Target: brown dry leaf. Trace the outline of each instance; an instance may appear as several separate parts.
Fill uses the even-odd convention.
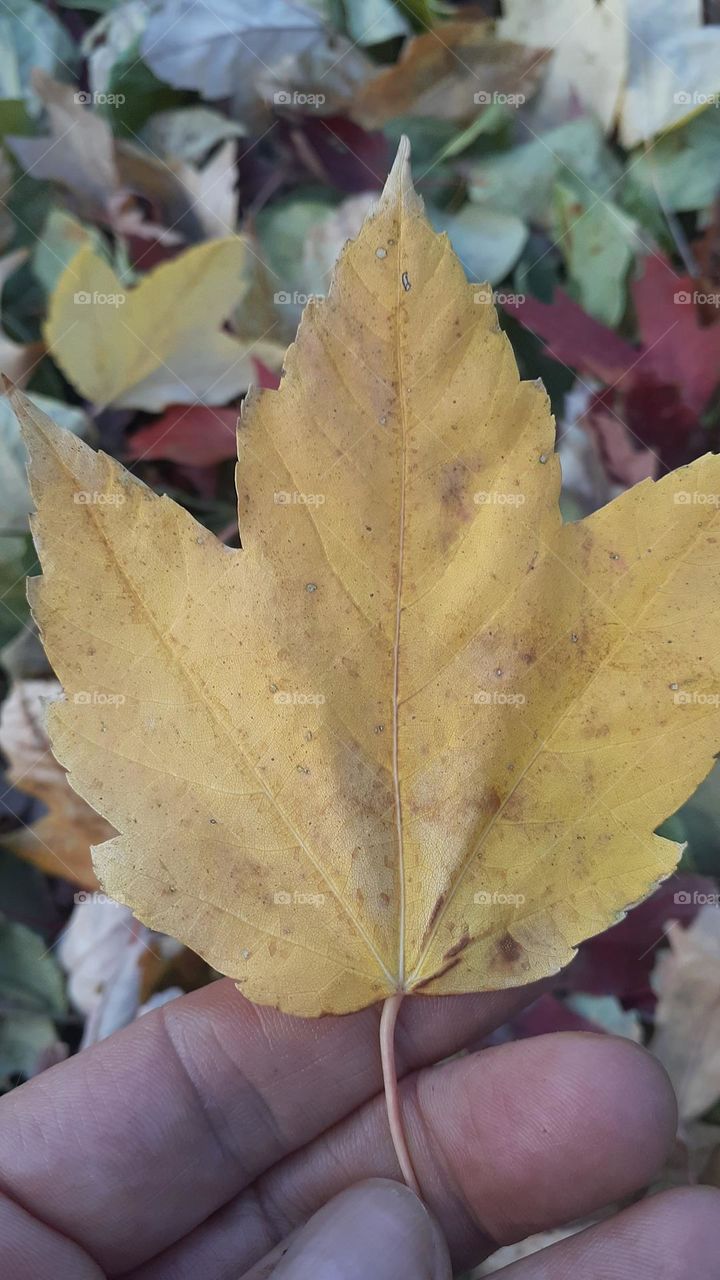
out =
[[[233,139],[221,146],[213,157],[200,167],[170,156],[163,161],[122,139],[114,144],[119,187],[109,207],[114,229],[120,234],[140,234],[147,238],[156,238],[162,243],[171,244],[183,241],[190,243],[235,232],[237,204],[235,157],[236,149]],[[146,202],[156,211],[155,222],[147,222]],[[158,218],[165,225],[157,225]]]
[[[650,1047],[667,1071],[676,1091],[682,1127],[697,1119],[720,1099],[720,911],[716,905],[704,905],[687,930],[675,923],[668,931],[670,949],[659,957],[653,980],[659,998],[656,1015],[656,1030]]]
[[[108,122],[86,105],[74,86],[56,81],[46,72],[36,67],[31,80],[47,110],[51,136],[35,138],[15,137],[7,141],[17,160],[36,178],[57,182],[67,190],[70,203],[79,215],[92,221],[107,222],[117,234],[139,236],[166,244],[193,243],[234,230],[237,201],[234,190],[234,146],[228,142],[202,169],[170,157],[167,162],[126,141],[115,139]],[[147,205],[153,210],[154,217],[149,219]]]
[[[512,42],[499,40],[493,35],[491,23],[455,20],[413,38],[407,42],[397,63],[381,72],[359,89],[350,109],[352,117],[367,128],[376,128],[398,116],[428,116],[443,120],[462,120],[473,116],[498,94],[532,94],[539,83],[546,51],[528,48]]]
[[[57,681],[50,679],[17,681],[3,705],[0,715],[0,746],[10,762],[9,781],[23,791],[37,798],[49,811],[31,827],[24,827],[3,836],[3,846],[34,864],[47,873],[64,878],[86,889],[98,889],[99,884],[92,868],[90,846],[113,836],[113,828],[83,801],[69,785],[65,771],[53,756],[45,727],[45,702],[60,697],[61,690]]]
[[[185,162],[177,164],[177,171],[185,189],[193,197],[193,213],[199,219],[205,235],[209,238],[232,235],[236,229],[238,207],[236,157],[237,149],[235,140],[231,139],[222,144],[211,159],[200,170]]]
[[[38,179],[56,181],[69,189],[78,212],[85,217],[95,219],[103,214],[109,196],[117,185],[112,130],[103,118],[83,105],[84,95],[79,94],[75,86],[58,82],[42,68],[34,68],[31,79],[33,88],[43,102],[47,112],[51,137],[12,137],[7,139],[8,145],[22,166]]]
[[[86,1048],[127,1025],[137,1016],[141,1005],[155,992],[171,962],[178,954],[178,944],[149,930],[135,919],[127,908],[99,894],[80,895],[57,951],[58,959],[68,978],[68,994],[73,1006],[86,1016],[80,1048]]]
[[[581,523],[562,525],[558,509],[560,477],[548,400],[540,384],[522,382],[487,291],[468,285],[446,237],[435,235],[412,188],[405,140],[378,208],[340,258],[327,301],[309,302],[279,390],[251,394],[240,433],[239,520],[244,550],[226,548],[179,507],[45,419],[22,395],[14,396],[30,450],[36,538],[45,576],[31,580],[31,603],[68,699],[51,708],[51,739],[77,790],[123,834],[94,850],[97,874],[107,890],[152,927],[180,938],[257,1000],[300,1015],[348,1012],[400,991],[440,994],[518,985],[559,970],[582,939],[605,928],[674,868],[680,847],[652,833],[709,771],[720,740],[720,715],[702,695],[718,686],[717,628],[720,459],[710,455],[657,483],[644,482]],[[90,689],[99,697],[79,704],[74,692]]]
[[[277,60],[273,58],[272,65],[258,65],[253,72],[254,91],[273,115],[268,115],[267,127],[278,111],[285,109],[294,114],[304,111],[324,116],[345,114],[351,108],[352,100],[362,87],[377,71],[376,64],[357,46],[335,36],[329,39],[320,38],[307,47],[293,50]],[[262,117],[257,110],[258,124]]]

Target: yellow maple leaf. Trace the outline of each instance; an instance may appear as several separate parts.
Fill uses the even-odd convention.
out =
[[[45,575],[31,581],[31,604],[67,698],[50,709],[51,740],[77,791],[121,833],[94,851],[96,871],[106,890],[154,928],[177,936],[235,981],[250,998],[301,1015],[347,1012],[403,991],[437,994],[519,985],[559,970],[582,939],[608,926],[674,868],[679,846],[652,833],[709,771],[720,737],[720,715],[708,697],[720,682],[715,638],[720,566],[717,550],[720,459],[710,455],[657,483],[644,482],[580,524],[563,525],[558,511],[559,469],[547,397],[539,384],[522,382],[488,293],[468,285],[445,237],[432,232],[413,189],[404,142],[378,208],[339,259],[329,298],[309,302],[279,392],[253,393],[240,429],[239,518],[243,550],[227,549],[172,501],[154,494],[116,463],[52,424],[19,394],[15,401],[30,449],[35,535]]]
[[[243,272],[247,250],[241,237],[232,236],[197,245],[145,275],[133,289],[126,289],[107,262],[89,246],[83,247],[69,262],[51,298],[45,334],[49,350],[71,383],[89,400],[99,406],[132,407],[156,412],[171,403],[190,403],[199,399],[210,405],[223,404],[248,387],[255,375],[250,353],[275,365],[278,347],[269,341],[242,343],[220,329],[247,287]]]

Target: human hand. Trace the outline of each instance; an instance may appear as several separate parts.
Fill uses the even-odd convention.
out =
[[[17,1089],[0,1102],[3,1138],[0,1177],[0,1243],[4,1280],[191,1280],[412,1280],[446,1280],[451,1274],[438,1228],[413,1194],[400,1186],[363,1180],[398,1177],[383,1102],[377,1038],[379,1007],[341,1018],[298,1020],[247,1003],[229,981],[221,981],[146,1015],[124,1031]],[[558,1034],[506,1044],[432,1066],[505,1021],[536,992],[518,990],[491,994],[404,1001],[397,1030],[398,1068],[409,1144],[424,1196],[458,1269],[469,1267],[500,1245],[590,1213],[643,1187],[661,1166],[675,1134],[675,1107],[669,1083],[656,1061],[632,1044],[600,1035]],[[503,1280],[625,1277],[635,1280],[716,1280],[720,1275],[715,1233],[720,1194],[707,1188],[664,1192],[503,1271]]]

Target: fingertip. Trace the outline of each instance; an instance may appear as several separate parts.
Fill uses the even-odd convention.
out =
[[[709,1185],[679,1188],[661,1193],[645,1202],[659,1232],[667,1234],[666,1246],[684,1260],[688,1274],[695,1278],[704,1277],[708,1259],[713,1259],[718,1271],[707,1272],[714,1277],[720,1274],[720,1260],[717,1256],[718,1223],[720,1223],[720,1190]]]
[[[457,1190],[452,1202],[466,1204],[475,1214],[475,1222],[457,1223],[466,1248],[477,1242],[477,1226],[496,1243],[505,1243],[586,1214],[646,1187],[662,1166],[674,1140],[676,1112],[673,1090],[661,1065],[637,1045],[616,1037],[573,1032],[552,1034],[493,1047],[454,1062],[436,1072],[423,1073],[418,1081],[418,1101],[422,1120],[413,1137],[423,1150],[425,1170],[440,1167],[450,1171]],[[447,1189],[419,1166],[421,1185],[432,1188],[431,1202],[443,1221],[450,1210]],[[468,1256],[461,1243],[460,1256]]]
[[[578,1087],[592,1087],[595,1105],[602,1109],[608,1124],[620,1139],[635,1132],[641,1132],[646,1136],[641,1155],[647,1163],[647,1181],[665,1161],[674,1143],[678,1120],[677,1100],[672,1084],[662,1064],[643,1046],[624,1037],[571,1031],[566,1038],[575,1043],[570,1053],[574,1056],[574,1077]]]
[[[517,1280],[544,1280],[548,1277],[631,1277],[635,1280],[669,1280],[688,1276],[695,1280],[718,1280],[720,1269],[717,1251],[717,1225],[720,1213],[720,1192],[712,1188],[698,1187],[664,1191],[641,1200],[617,1215],[572,1234],[511,1266],[507,1273]]]
[[[631,1275],[640,1280],[658,1277],[690,1277],[694,1280],[717,1280],[720,1272],[717,1249],[717,1226],[720,1219],[720,1191],[707,1187],[669,1189],[642,1200],[616,1217],[554,1247],[547,1262],[554,1274]]]
[[[523,1120],[532,1127],[533,1117],[555,1116],[554,1138],[576,1139],[582,1132],[598,1129],[623,1148],[634,1135],[644,1135],[634,1172],[641,1182],[650,1178],[665,1159],[673,1143],[677,1121],[677,1105],[672,1085],[662,1065],[644,1048],[622,1037],[581,1032],[562,1032],[498,1046],[468,1059],[469,1073],[468,1084],[471,1096],[486,1095],[490,1073],[490,1085],[517,1078],[517,1096],[510,1103],[521,1133]]]
[[[303,1229],[296,1234],[272,1274],[279,1280],[317,1280],[318,1275],[327,1280],[365,1280],[370,1275],[376,1280],[451,1280],[452,1275],[448,1250],[439,1228],[425,1206],[409,1188],[391,1179],[375,1178],[357,1184],[340,1193],[314,1215]]]

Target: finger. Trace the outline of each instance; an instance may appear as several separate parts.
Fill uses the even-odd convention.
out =
[[[452,1280],[449,1254],[439,1229],[422,1203],[410,1190],[395,1181],[377,1179],[366,1182],[341,1193],[315,1214],[306,1226],[282,1244],[244,1276],[243,1280],[330,1280],[447,1280]]]
[[[211,1214],[276,1161],[307,1143],[379,1091],[378,1007],[348,1017],[301,1020],[251,1005],[227,980],[173,1002],[115,1036],[15,1090],[0,1102],[5,1141],[0,1164],[0,1186],[49,1225],[82,1243],[107,1271],[122,1271],[161,1251]],[[486,995],[405,1001],[397,1036],[400,1072],[452,1053],[472,1036],[491,1030],[538,993],[530,988]]]
[[[717,1228],[720,1217],[720,1192],[709,1188],[671,1190],[645,1200],[606,1222],[577,1234],[497,1272],[497,1280],[576,1280],[579,1275],[585,1280],[685,1280],[720,1280],[720,1255],[717,1248]]]
[[[408,1077],[400,1090],[410,1149],[424,1197],[448,1239],[456,1267],[469,1267],[498,1246],[585,1215],[644,1186],[660,1167],[675,1137],[676,1108],[671,1086],[660,1065],[636,1045],[610,1037],[562,1033],[499,1046]],[[376,1098],[299,1153],[290,1156],[184,1240],[138,1271],[132,1280],[193,1280],[212,1257],[215,1280],[235,1280],[239,1255],[247,1267],[346,1186],[369,1177],[399,1177],[382,1098]]]
[[[55,1280],[59,1277],[72,1276],[74,1280],[104,1280],[103,1274],[95,1262],[73,1242],[64,1238],[28,1213],[7,1197],[0,1195],[0,1257],[2,1261],[2,1275],[10,1280]]]

